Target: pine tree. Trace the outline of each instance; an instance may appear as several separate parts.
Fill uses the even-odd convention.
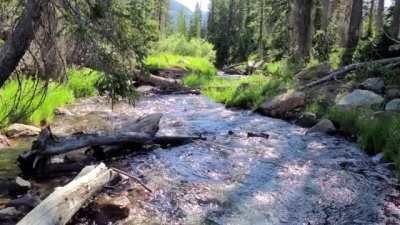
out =
[[[200,5],[201,4],[197,3],[195,9],[195,11],[192,18],[190,26],[189,35],[190,38],[201,38],[202,23],[201,10]]]
[[[179,13],[178,17],[177,28],[178,28],[177,32],[182,35],[187,36],[187,26],[186,21],[187,23],[186,15],[184,9],[185,8],[182,8]]]

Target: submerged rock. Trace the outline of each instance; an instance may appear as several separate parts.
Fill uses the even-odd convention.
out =
[[[20,214],[20,213],[16,208],[12,207],[6,207],[8,208],[1,209],[0,212],[0,218],[3,219],[11,219],[19,216]]]
[[[317,132],[331,134],[336,132],[336,129],[334,125],[330,120],[326,119],[322,119],[321,121],[316,124],[316,125],[309,129],[307,133],[313,133]]]
[[[73,116],[73,113],[72,113],[68,110],[64,108],[57,108],[54,110],[54,114],[56,115],[65,116]]]
[[[375,92],[375,93],[382,94],[384,90],[385,87],[384,80],[385,79],[377,77],[375,78],[370,78],[366,80],[360,84],[360,88],[363,89]]]
[[[287,93],[271,98],[266,101],[259,107],[259,111],[263,114],[274,117],[285,117],[286,113],[299,107],[304,107],[305,103],[306,96],[304,92],[298,92],[300,91],[296,92]]]
[[[388,111],[400,111],[400,99],[395,99],[386,104],[385,110]]]
[[[10,125],[6,130],[5,132],[6,136],[11,138],[26,137],[37,136],[40,132],[41,131],[40,128],[36,128],[38,127],[28,125],[15,123],[15,124]]]
[[[380,105],[384,102],[384,98],[381,96],[371,91],[365,90],[361,90],[357,89],[340,99],[336,106],[347,108],[370,107],[376,105]]]
[[[308,112],[306,112],[302,114],[296,122],[297,125],[304,127],[311,127],[318,123],[317,115],[314,113]]]

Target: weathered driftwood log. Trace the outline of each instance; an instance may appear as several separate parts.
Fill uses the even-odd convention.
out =
[[[88,199],[92,197],[95,193],[101,189],[115,177],[117,173],[107,168],[104,164],[101,164],[96,167],[92,166],[85,167],[78,176],[64,187],[59,187],[35,208],[22,219],[17,225],[53,225],[55,224],[62,225],[66,224]]]
[[[394,57],[396,58],[391,58],[378,60],[360,63],[353,64],[345,66],[334,71],[328,75],[320,79],[307,84],[300,89],[302,89],[309,88],[326,82],[344,75],[352,71],[359,69],[368,65],[375,64],[383,65],[392,64],[400,62],[400,57]]]
[[[31,150],[20,155],[18,159],[19,166],[25,175],[36,176],[40,177],[47,172],[49,167],[57,171],[57,166],[55,167],[49,163],[53,156],[65,154],[75,150],[86,149],[90,149],[97,159],[105,159],[116,155],[120,155],[126,153],[126,149],[130,150],[143,149],[143,146],[155,145],[159,145],[163,147],[176,146],[186,144],[202,137],[178,136],[159,137],[155,135],[158,130],[158,125],[161,118],[161,114],[154,114],[146,117],[139,120],[135,123],[125,127],[121,131],[108,134],[84,134],[68,136],[69,137],[54,138],[49,128],[43,129],[38,138],[34,143]],[[72,167],[63,165],[60,169],[64,171],[75,168],[79,168],[79,162]]]

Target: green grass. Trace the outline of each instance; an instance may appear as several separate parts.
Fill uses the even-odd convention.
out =
[[[33,94],[34,90],[34,81],[30,79],[26,79],[22,81],[22,90],[19,96],[18,93],[18,81],[14,80],[9,81],[0,91],[0,118],[4,120],[0,122],[3,127],[9,123],[18,122],[23,122],[36,124],[40,122],[40,120],[45,119],[51,120],[53,117],[53,113],[54,109],[74,101],[73,91],[62,85],[58,85],[55,83],[50,84],[47,91],[46,98],[42,100],[42,93]],[[42,89],[44,83],[39,81],[38,90]],[[20,95],[20,101],[16,106],[14,102]],[[10,115],[9,112],[13,112]]]
[[[333,107],[328,113],[328,117],[338,126],[339,130],[345,134],[354,135],[360,146],[370,154],[376,154],[382,152],[388,160],[395,162],[397,170],[400,171],[400,114],[393,113],[379,116],[373,116],[370,111],[342,110]]]
[[[206,77],[204,76],[192,74],[184,78],[183,83],[188,86],[193,87],[201,87],[202,93],[217,102],[223,103],[229,107],[248,108],[255,108],[266,98],[277,94],[280,81],[271,77],[267,77],[262,75],[254,75],[237,79],[233,79],[214,77]]]
[[[198,74],[206,75],[207,76],[211,76],[215,75],[217,71],[213,64],[205,58],[185,56],[168,54],[158,54],[156,55],[152,55],[146,58],[145,63],[148,69],[152,70],[157,69],[161,69],[180,68],[188,70],[193,73]]]
[[[39,81],[37,87],[37,91],[34,93],[35,82],[28,78],[23,79],[21,83],[21,92],[18,91],[19,83],[17,80],[9,80],[0,90],[0,127],[3,127],[11,123],[17,122],[24,123],[37,124],[44,119],[51,121],[54,116],[54,109],[73,102],[76,98],[92,96],[98,94],[95,84],[101,74],[98,72],[83,68],[79,69],[73,68],[68,71],[68,82],[64,84],[59,84],[54,82],[50,82],[44,99],[43,97],[42,99],[43,93],[44,82]],[[16,105],[15,103],[15,99],[20,99]]]
[[[98,81],[102,74],[100,72],[92,70],[88,68],[73,68],[68,70],[67,74],[68,78],[67,87],[73,91],[75,97],[78,98],[98,95],[98,91],[95,86],[96,86],[96,82]]]

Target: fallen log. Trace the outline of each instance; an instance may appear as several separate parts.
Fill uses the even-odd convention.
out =
[[[92,166],[85,167],[78,176],[64,187],[59,187],[35,208],[25,216],[22,220],[17,223],[17,225],[53,225],[55,224],[62,225],[66,224],[81,207],[83,204],[108,183],[118,174],[108,168],[102,163],[96,167]]]
[[[328,75],[318,80],[309,83],[300,88],[300,90],[307,88],[313,87],[317,85],[321,84],[344,75],[350,72],[361,68],[372,64],[378,64],[383,65],[392,64],[400,62],[400,57],[394,57],[396,58],[391,58],[378,60],[360,63],[353,64],[345,66],[336,70],[332,72]]]

